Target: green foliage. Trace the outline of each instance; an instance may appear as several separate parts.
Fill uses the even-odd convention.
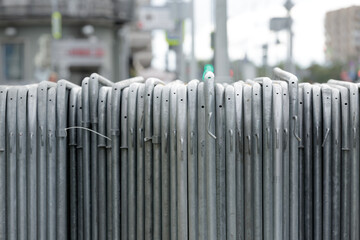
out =
[[[340,75],[343,68],[343,65],[339,63],[335,63],[327,66],[323,66],[316,63],[313,63],[306,69],[308,74],[305,74],[308,76],[304,76],[303,79],[304,82],[313,82],[324,83],[328,81],[330,79],[335,79],[340,80]]]

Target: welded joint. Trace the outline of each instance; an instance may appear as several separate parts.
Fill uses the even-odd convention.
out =
[[[276,144],[276,149],[278,149],[280,144],[279,141],[280,143],[279,131],[281,131],[277,128],[276,130],[275,128],[275,134],[276,142],[275,140]]]
[[[293,115],[294,125],[294,129],[293,133],[295,137],[298,141],[299,142],[301,142],[301,139],[298,135],[296,131],[298,123],[297,125],[298,122],[296,121],[298,120],[296,114],[294,117]]]
[[[284,149],[288,148],[287,147],[288,134],[288,130],[286,127],[283,132],[283,138],[284,136],[283,145],[284,145],[283,148]]]
[[[259,134],[257,133],[254,134],[256,141],[256,147],[257,153],[260,153],[260,149],[259,138]]]
[[[238,152],[241,153],[242,153],[242,148],[243,150],[242,145],[242,137],[241,130],[238,129],[237,132],[238,137],[238,141],[237,141],[239,145],[238,148]]]
[[[43,126],[39,126],[40,138],[41,142],[41,146],[44,146],[45,141],[44,138],[44,130]]]
[[[59,138],[63,138],[67,137],[67,133],[65,129],[64,128],[62,129],[58,129],[56,133],[57,137]]]
[[[230,142],[230,150],[232,153],[233,149],[233,131],[234,130],[230,129],[227,131],[229,132]]]
[[[110,132],[111,130],[111,135],[114,136],[119,136],[120,134],[120,129],[111,129]]]
[[[269,149],[271,144],[270,135],[270,128],[266,128],[265,132],[266,132],[267,146]]]

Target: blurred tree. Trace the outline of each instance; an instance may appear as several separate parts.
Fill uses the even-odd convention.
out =
[[[306,69],[308,73],[303,77],[303,81],[306,82],[313,82],[324,83],[328,81],[330,79],[334,79],[341,80],[340,75],[343,68],[343,65],[340,63],[334,63],[330,65],[326,66],[323,66],[316,63],[313,63]]]

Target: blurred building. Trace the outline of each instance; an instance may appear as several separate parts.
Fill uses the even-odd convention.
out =
[[[78,84],[84,76],[87,76],[96,71],[110,79],[117,80],[128,74],[131,63],[132,53],[130,47],[142,49],[144,44],[148,47],[151,34],[147,33],[146,37],[130,34],[134,32],[131,27],[133,19],[134,10],[138,5],[149,0],[140,0],[136,1],[130,0],[56,0],[52,1],[46,0],[1,0],[0,5],[0,84],[13,84],[45,80],[55,72],[59,78],[66,78]],[[62,14],[62,37],[56,41],[51,35],[51,16],[54,9]],[[134,44],[138,38],[146,39],[136,46]],[[129,39],[129,35],[136,39]]]
[[[340,9],[338,10],[327,12],[325,22],[326,46],[326,56],[327,60],[334,62],[339,61],[343,63],[359,62],[360,52],[360,6],[352,6],[352,7]]]

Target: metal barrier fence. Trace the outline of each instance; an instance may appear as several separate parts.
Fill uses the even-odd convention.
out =
[[[47,82],[24,86],[0,86],[0,239],[147,239],[179,240],[184,239],[264,239],[268,240],[289,239],[360,239],[360,216],[359,113],[359,84],[329,80],[327,84],[298,83],[296,76],[275,68],[275,79],[262,78],[225,84],[214,83],[214,74],[208,71],[204,81],[193,80],[187,83],[175,81],[165,85],[161,80],[136,78],[114,83],[96,74],[84,79],[81,87],[61,79],[57,84]]]

